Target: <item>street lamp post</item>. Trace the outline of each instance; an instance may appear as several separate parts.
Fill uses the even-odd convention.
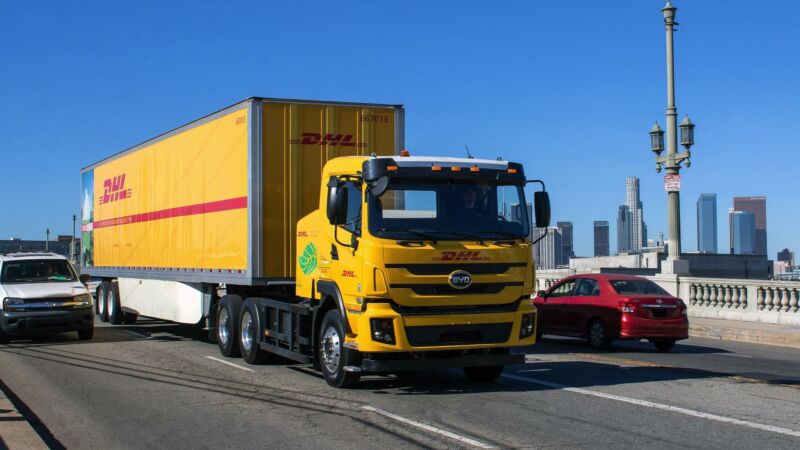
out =
[[[668,194],[668,227],[669,235],[668,258],[661,272],[673,274],[688,274],[688,261],[681,259],[680,203],[679,199],[681,163],[685,163],[686,168],[690,167],[690,147],[694,144],[693,135],[694,126],[687,115],[680,126],[681,132],[680,144],[684,146],[685,151],[679,153],[677,146],[677,109],[675,105],[673,33],[675,24],[676,8],[668,1],[662,10],[666,31],[667,99],[666,119],[667,151],[666,155],[660,156],[664,149],[664,132],[657,123],[652,128],[650,132],[651,140],[651,150],[656,154],[656,171],[660,173],[662,168],[666,169],[665,188]]]

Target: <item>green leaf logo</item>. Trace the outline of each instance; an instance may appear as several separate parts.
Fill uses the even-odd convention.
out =
[[[304,275],[308,275],[315,271],[317,267],[317,252],[316,248],[313,243],[309,243],[304,249],[302,254],[299,258],[300,267]]]

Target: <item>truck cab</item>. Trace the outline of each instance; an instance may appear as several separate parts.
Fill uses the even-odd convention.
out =
[[[333,159],[325,165],[318,209],[297,222],[296,294],[325,310],[326,303],[341,319],[340,323],[330,320],[317,326],[320,367],[330,383],[336,385],[365,372],[389,372],[417,368],[464,367],[469,378],[486,381],[499,377],[505,364],[522,362],[522,355],[512,355],[509,348],[534,344],[536,311],[529,301],[534,279],[530,234],[531,222],[524,192],[526,182],[522,166],[508,161],[461,158],[394,156],[390,157],[349,157]]]

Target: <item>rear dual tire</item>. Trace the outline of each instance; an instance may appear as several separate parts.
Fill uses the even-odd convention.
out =
[[[216,332],[216,336],[217,344],[222,355],[228,357],[236,357],[241,355],[237,336],[239,328],[239,320],[243,302],[241,297],[237,295],[225,295],[220,300],[217,311]]]
[[[261,349],[259,336],[262,329],[256,305],[252,299],[246,299],[241,308],[241,313],[239,317],[239,331],[238,335],[240,352],[244,360],[249,364],[263,364],[270,361],[273,355]]]

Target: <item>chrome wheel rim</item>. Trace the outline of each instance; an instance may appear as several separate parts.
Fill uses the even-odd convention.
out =
[[[327,371],[332,374],[337,372],[340,363],[341,347],[341,340],[337,329],[333,326],[329,326],[325,331],[320,344],[321,348],[322,362]]]
[[[220,342],[224,345],[228,344],[229,334],[229,317],[228,313],[227,308],[221,308],[218,319],[218,338]]]
[[[593,345],[598,346],[603,342],[604,336],[604,329],[602,323],[596,322],[592,325],[590,335],[591,341]]]
[[[244,352],[249,352],[252,347],[253,343],[253,321],[251,316],[249,312],[245,311],[242,317],[241,332],[241,342]]]
[[[98,298],[97,309],[98,315],[102,316],[105,312],[105,306],[106,308],[105,301],[105,293],[104,289],[99,289],[98,292]]]

